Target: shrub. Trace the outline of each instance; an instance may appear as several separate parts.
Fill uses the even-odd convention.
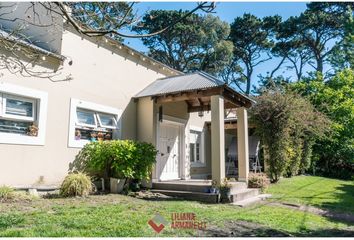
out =
[[[261,188],[262,192],[263,191],[270,185],[270,181],[266,174],[262,173],[251,173],[249,174],[248,183],[248,187],[251,188]]]
[[[141,180],[149,178],[154,164],[157,152],[154,146],[151,144],[143,142],[138,142],[130,140],[114,140],[110,141],[102,141],[87,143],[81,151],[80,151],[75,160],[70,167],[70,171],[78,171],[83,172],[91,176],[107,178],[113,177],[121,179],[126,178]]]
[[[92,190],[92,183],[89,177],[86,175],[82,173],[72,173],[68,175],[67,175],[61,185],[60,190],[60,195],[67,197],[76,196],[88,196],[89,194]]]
[[[34,197],[23,191],[16,191],[12,188],[7,186],[1,186],[0,189],[0,202],[7,202],[26,201],[31,201]]]
[[[322,114],[316,111],[310,102],[306,99],[294,93],[290,92],[285,93],[281,92],[275,92],[269,91],[258,97],[257,102],[250,111],[253,123],[255,124],[257,133],[260,137],[267,156],[266,162],[269,167],[267,171],[272,182],[277,182],[282,175],[286,175],[290,177],[306,170],[310,166],[307,162],[311,154],[309,147],[312,147],[311,142],[316,138],[323,137],[329,126],[329,120]]]
[[[14,189],[10,187],[6,186],[1,186],[0,189],[0,202],[6,202],[10,200],[13,200],[14,199],[16,194],[15,193]]]

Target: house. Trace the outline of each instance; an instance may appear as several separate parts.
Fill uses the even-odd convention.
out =
[[[53,19],[60,28],[44,28],[29,24],[24,31],[31,41],[16,38],[8,32],[17,26],[18,22],[1,22],[0,42],[13,46],[15,42],[16,50],[0,47],[0,62],[15,56],[28,67],[29,73],[25,76],[26,72],[11,73],[9,69],[1,68],[0,89],[0,184],[24,187],[42,184],[47,185],[58,185],[67,173],[69,165],[83,146],[98,135],[105,139],[131,139],[152,143],[159,151],[152,178],[155,182],[180,179],[205,179],[210,177],[220,183],[225,176],[225,109],[237,109],[237,131],[239,158],[238,163],[238,181],[247,181],[249,169],[248,158],[248,133],[247,110],[252,104],[252,100],[230,88],[214,77],[202,72],[183,74],[123,44],[106,37],[89,37],[79,34],[60,19]],[[33,19],[31,11],[24,11],[29,3],[16,3],[16,7],[10,14]],[[55,77],[71,76],[63,80],[51,80],[42,76],[42,72],[54,70]],[[42,17],[46,20],[48,13],[43,10]],[[36,56],[35,63],[28,55]],[[209,121],[210,128],[206,127]]]

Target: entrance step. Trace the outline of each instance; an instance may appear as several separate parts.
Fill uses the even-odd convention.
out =
[[[231,203],[233,205],[239,206],[242,207],[248,206],[256,203],[266,199],[272,196],[270,195],[272,194],[260,194],[260,195],[249,198]]]
[[[235,202],[240,201],[254,197],[258,195],[259,195],[260,191],[259,189],[253,189],[247,188],[249,189],[243,189],[233,192],[231,190],[231,202]]]
[[[206,193],[200,192],[184,191],[170,190],[156,189],[152,189],[151,192],[156,193],[164,194],[164,195],[182,198],[187,200],[191,200],[209,203],[217,203],[218,201],[218,194]]]
[[[208,193],[210,188],[211,188],[211,181],[205,180],[207,181],[205,181],[181,180],[183,181],[173,181],[157,182],[153,182],[152,184],[152,189],[165,190],[184,191],[195,192]],[[231,194],[235,192],[239,192],[239,191],[247,189],[247,184],[244,182],[230,182],[231,188]]]

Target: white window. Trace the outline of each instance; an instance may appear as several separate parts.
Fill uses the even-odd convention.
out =
[[[121,116],[121,110],[114,108],[84,101],[75,99],[71,99],[71,105],[69,143],[69,147],[83,147],[87,143],[91,141],[104,140],[110,140],[115,138],[119,138],[120,129],[118,120]]]
[[[0,82],[0,143],[17,144],[40,145],[44,145],[45,135],[47,104],[47,100],[48,96],[47,93],[2,82]]]
[[[191,128],[190,133],[189,146],[190,160],[192,167],[201,167],[205,166],[204,156],[203,151],[204,151],[203,146],[204,142],[202,129],[197,128],[193,127],[195,128]]]

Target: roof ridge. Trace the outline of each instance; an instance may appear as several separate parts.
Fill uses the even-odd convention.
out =
[[[213,80],[214,81],[218,83],[216,84],[220,84],[224,85],[227,84],[223,81],[208,73],[204,71],[197,71],[197,73],[209,79],[209,80]]]

